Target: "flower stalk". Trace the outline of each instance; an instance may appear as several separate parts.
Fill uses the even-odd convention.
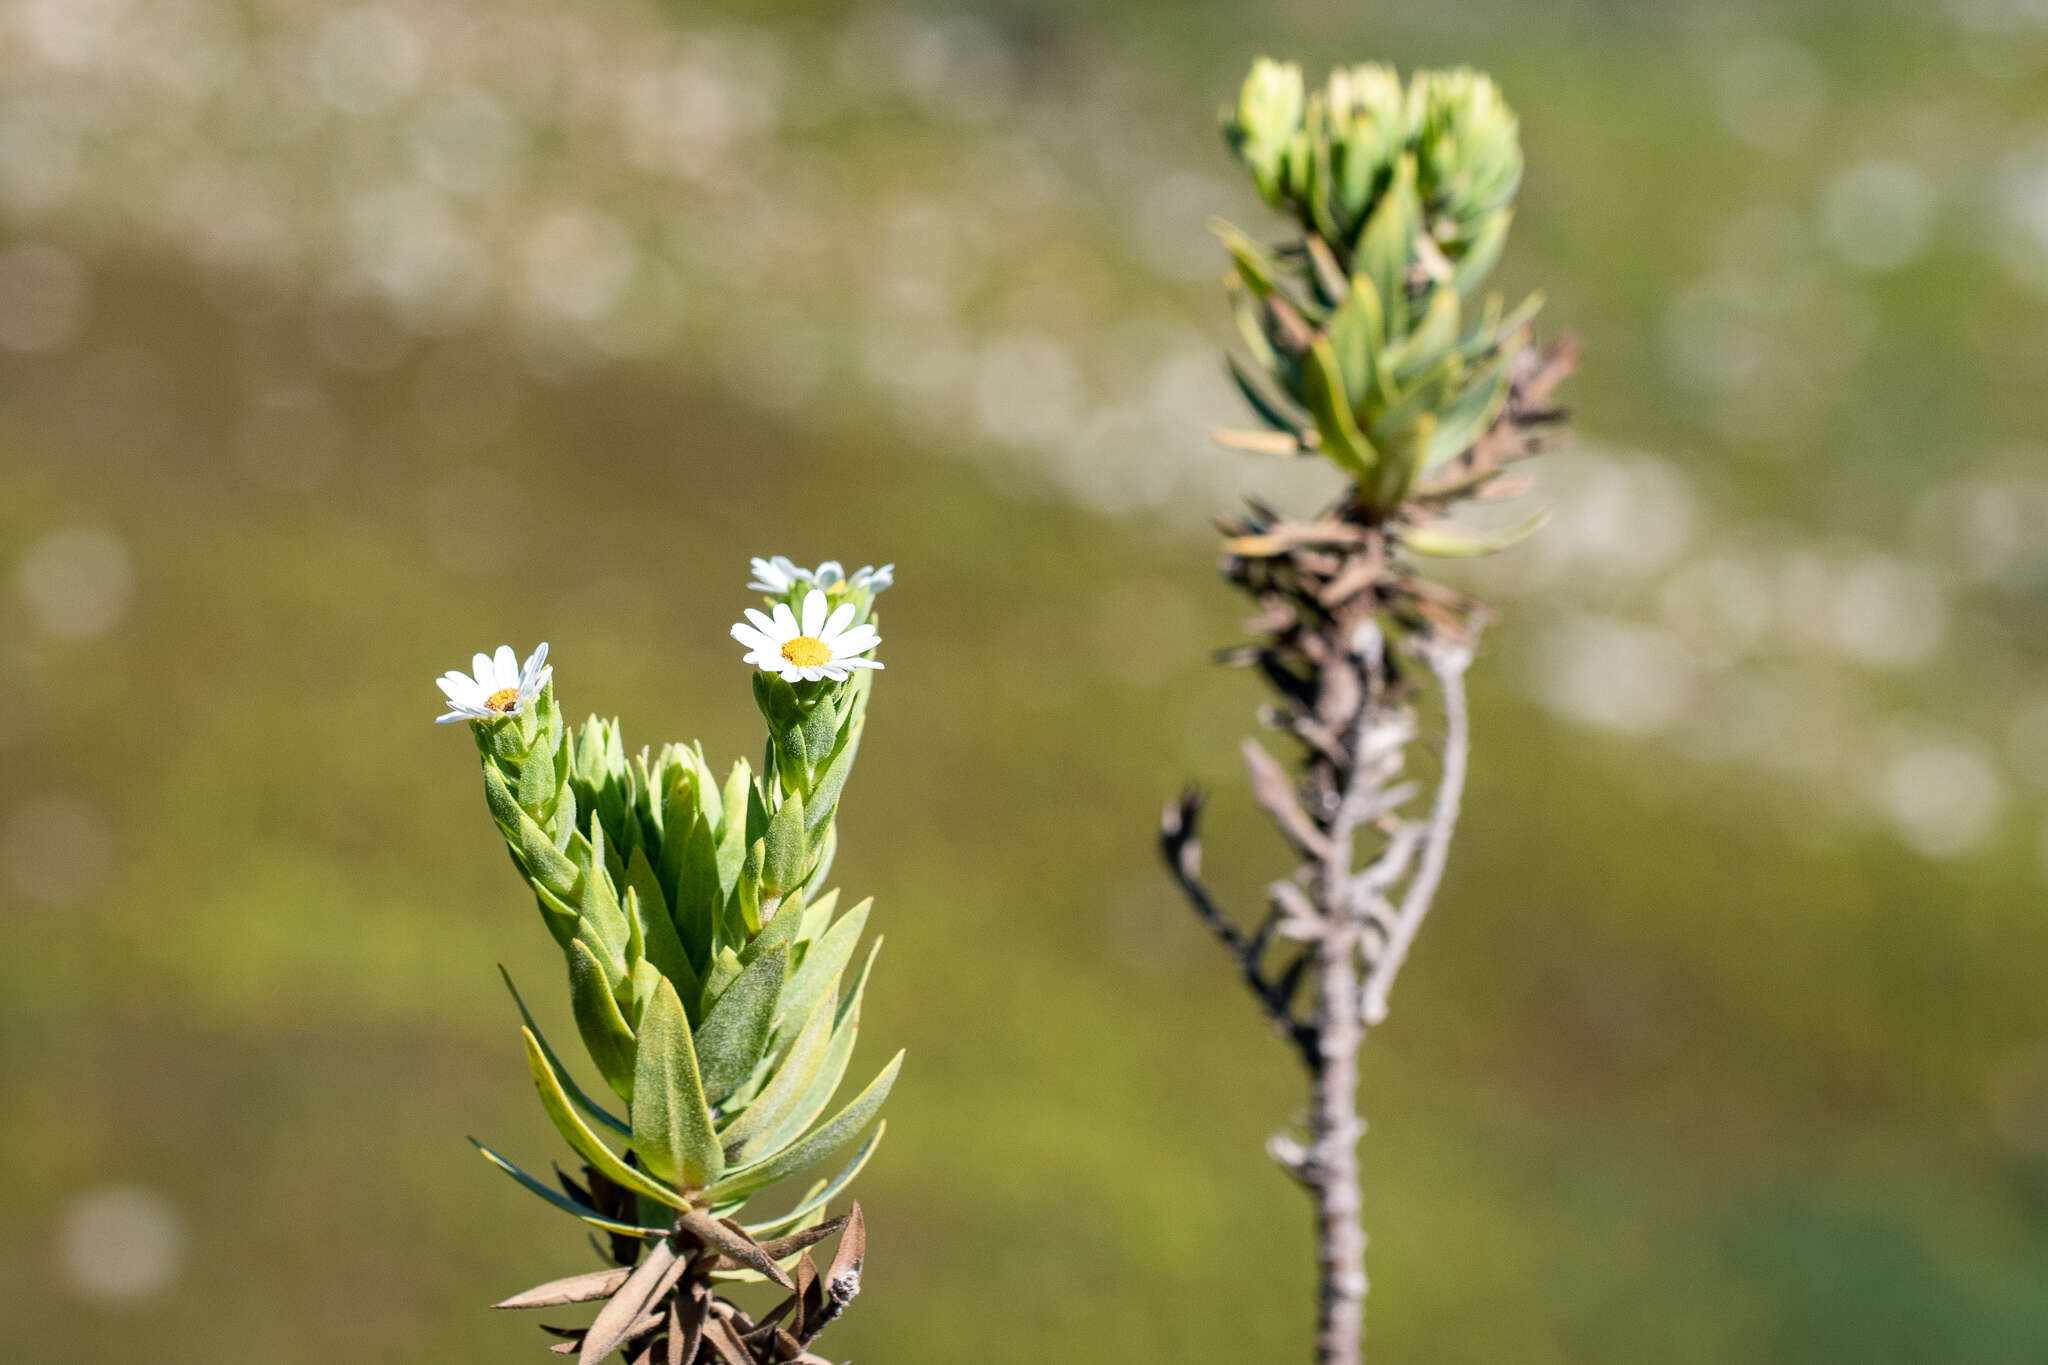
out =
[[[600,1102],[582,1089],[517,994],[527,1067],[549,1119],[582,1163],[581,1179],[540,1180],[479,1143],[484,1157],[545,1201],[599,1231],[610,1267],[554,1280],[498,1304],[508,1309],[600,1304],[587,1328],[548,1328],[586,1365],[625,1349],[629,1359],[679,1365],[823,1361],[809,1347],[858,1291],[866,1231],[858,1203],[837,1219],[826,1214],[872,1154],[886,1126],[877,1118],[902,1056],[826,1117],[852,1056],[864,989],[879,940],[854,964],[870,903],[842,911],[826,883],[837,842],[834,817],[859,745],[880,642],[872,607],[889,574],[802,570],[780,560],[755,564],[768,611],[748,615],[794,629],[748,654],[767,734],[759,773],[742,760],[720,781],[695,743],[627,753],[617,720],[565,725],[543,645],[521,669],[508,648],[440,681],[453,719],[468,720],[479,749],[487,807],[565,960],[573,1016],[586,1056],[614,1098]],[[751,1199],[852,1146],[853,1156],[771,1216],[746,1211]],[[720,1296],[728,1281],[773,1282],[788,1296],[758,1321]],[[777,650],[799,637],[824,645],[826,660],[790,666]],[[821,1273],[808,1248],[837,1234],[837,1253]]]
[[[1464,682],[1489,613],[1481,603],[1424,575],[1419,560],[1492,554],[1538,528],[1540,515],[1503,534],[1482,532],[1454,516],[1461,505],[1524,491],[1509,466],[1548,447],[1563,416],[1551,394],[1577,361],[1569,340],[1540,349],[1529,339],[1537,298],[1509,311],[1479,289],[1503,249],[1523,166],[1515,120],[1489,79],[1472,71],[1418,72],[1406,83],[1384,65],[1341,68],[1311,93],[1294,65],[1260,60],[1223,118],[1225,136],[1266,202],[1291,221],[1284,239],[1266,244],[1225,223],[1213,226],[1234,261],[1228,289],[1245,350],[1230,357],[1230,373],[1264,430],[1217,432],[1223,445],[1259,454],[1325,459],[1345,476],[1344,493],[1312,519],[1298,522],[1258,503],[1223,524],[1222,575],[1256,604],[1248,641],[1224,659],[1257,670],[1274,695],[1265,719],[1291,740],[1291,765],[1250,739],[1243,748],[1252,793],[1298,861],[1294,872],[1268,887],[1266,910],[1247,933],[1202,881],[1201,792],[1191,790],[1164,811],[1159,839],[1171,875],[1309,1076],[1305,1133],[1276,1135],[1268,1149],[1312,1197],[1319,1241],[1316,1358],[1323,1365],[1362,1361],[1367,1280],[1359,1157],[1358,1057],[1368,1032],[1386,1020],[1391,992],[1438,894],[1458,819],[1471,745]],[[1426,721],[1438,728],[1438,759],[1416,779],[1406,774]]]

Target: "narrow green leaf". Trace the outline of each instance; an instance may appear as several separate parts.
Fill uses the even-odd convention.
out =
[[[805,905],[798,935],[798,942],[804,954],[808,954],[815,942],[831,923],[839,895],[838,888],[833,888],[810,900]]]
[[[783,896],[796,888],[801,882],[809,860],[809,847],[804,820],[804,803],[801,793],[791,790],[771,818],[767,829],[762,878],[763,896]]]
[[[1464,453],[1492,426],[1509,397],[1511,382],[1503,366],[1473,381],[1443,413],[1441,423],[1430,439],[1421,463],[1421,472],[1428,472]]]
[[[825,1110],[835,1095],[848,1068],[856,1043],[864,991],[882,941],[877,937],[849,988],[841,995],[826,1053],[808,1090],[791,1114],[756,1146],[763,1153],[776,1151],[797,1139]]]
[[[578,868],[556,845],[543,829],[522,811],[517,828],[510,836],[522,867],[530,879],[566,899],[574,899],[577,895]]]
[[[713,1183],[722,1173],[726,1162],[705,1097],[686,1014],[673,986],[664,979],[655,989],[641,1018],[632,1110],[633,1146],[647,1169],[657,1177],[685,1189],[699,1189]]]
[[[529,813],[538,813],[552,803],[556,788],[552,765],[544,760],[552,755],[536,753],[528,756],[521,768],[516,796],[519,805]]]
[[[1460,297],[1455,290],[1439,286],[1431,290],[1421,317],[1407,337],[1389,348],[1388,363],[1396,384],[1405,388],[1417,375],[1436,363],[1440,357],[1456,346],[1460,321]]]
[[[719,1134],[729,1163],[742,1163],[761,1155],[758,1140],[781,1126],[791,1116],[815,1079],[833,1031],[836,1001],[830,998],[819,1000],[787,1053],[780,1059],[766,1088]]]
[[[804,773],[804,790],[808,798],[816,768],[820,768],[839,743],[840,709],[833,704],[830,692],[815,699],[803,713],[802,725],[809,766]],[[850,705],[856,695],[849,689],[845,697]]]
[[[806,803],[805,816],[807,830],[814,832],[833,817],[858,752],[861,737],[864,730],[864,716],[856,717],[815,775],[811,794]]]
[[[705,1095],[713,1105],[721,1102],[747,1079],[765,1051],[775,1011],[784,986],[788,955],[787,947],[777,947],[753,960],[713,1003],[694,1039]]]
[[[685,825],[670,827],[670,838],[679,841],[678,875],[671,907],[674,926],[680,943],[690,953],[692,964],[701,970],[708,962],[717,926],[722,919],[729,894],[725,889],[713,827],[698,813],[692,810]]]
[[[1387,337],[1403,337],[1408,331],[1407,275],[1413,235],[1418,229],[1420,207],[1417,191],[1417,163],[1413,154],[1406,154],[1398,161],[1393,180],[1363,227],[1352,272],[1371,278],[1381,298]]]
[[[676,983],[678,992],[685,1001],[695,998],[699,985],[699,976],[683,945],[664,899],[662,889],[643,850],[635,849],[627,870],[627,907],[644,940],[646,955],[663,975]]]
[[[1222,243],[1235,262],[1239,278],[1260,299],[1271,294],[1282,268],[1278,260],[1265,248],[1226,220],[1211,217],[1208,228]]]
[[[1403,546],[1414,553],[1433,557],[1462,558],[1480,557],[1504,550],[1533,534],[1549,519],[1549,512],[1544,510],[1505,530],[1488,533],[1449,523],[1433,523],[1409,527],[1402,532],[1400,539]]]
[[[487,755],[482,758],[482,769],[487,805],[493,818],[507,838],[516,839],[520,816],[524,814],[497,760]]]
[[[527,1173],[474,1138],[469,1138],[471,1142],[488,1161],[549,1203],[606,1232],[650,1240],[669,1236],[669,1229],[642,1226],[607,1218]]]
[[[1343,468],[1361,480],[1369,478],[1379,456],[1360,429],[1352,412],[1338,361],[1327,338],[1318,338],[1306,359],[1304,374],[1304,396],[1316,422],[1323,450]]]
[[[1332,316],[1328,331],[1330,350],[1336,361],[1348,407],[1355,409],[1368,397],[1374,385],[1377,357],[1385,343],[1381,333],[1383,324],[1377,292],[1369,279],[1362,277]]]
[[[1310,414],[1290,397],[1269,373],[1250,364],[1234,353],[1227,353],[1226,360],[1232,377],[1248,404],[1271,426],[1300,435],[1313,431],[1316,425]]]
[[[707,1193],[711,1199],[718,1200],[752,1193],[830,1156],[863,1130],[882,1105],[900,1069],[904,1054],[900,1050],[877,1076],[833,1118],[805,1138],[756,1165],[730,1174]]]
[[[852,1182],[875,1151],[887,1128],[887,1119],[881,1119],[847,1165],[820,1187],[815,1189],[793,1209],[781,1217],[756,1224],[746,1225],[749,1234],[762,1239],[783,1235],[823,1208]]]
[[[1469,297],[1491,271],[1501,255],[1513,216],[1513,209],[1504,209],[1490,216],[1453,266],[1452,284],[1460,294]]]
[[[690,1205],[682,1195],[630,1166],[602,1142],[579,1117],[571,1106],[531,1031],[522,1030],[527,1047],[529,1066],[544,1108],[565,1140],[591,1166],[629,1191],[646,1196],[672,1208],[685,1209]]]
[[[778,1017],[780,1022],[798,1021],[808,1016],[813,1005],[826,994],[835,983],[852,955],[870,912],[873,898],[866,898],[850,909],[806,952],[803,961],[792,974],[784,990]]]
[[[741,964],[748,964],[771,949],[792,944],[798,935],[805,918],[804,900],[799,894],[786,900],[778,907],[774,916],[750,942],[739,953]]]
[[[634,1036],[618,1007],[611,980],[590,947],[580,937],[570,943],[570,982],[572,1011],[588,1052],[611,1088],[623,1099],[631,1101],[635,1051]]]
[[[631,1126],[597,1104],[579,1087],[544,1036],[505,968],[501,964],[499,971],[518,1008],[527,1029],[533,1034],[558,1081],[573,1102],[586,1113],[619,1135],[631,1137]]]

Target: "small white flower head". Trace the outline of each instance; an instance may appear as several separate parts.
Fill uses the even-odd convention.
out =
[[[775,556],[769,559],[755,558],[751,560],[752,579],[749,588],[772,597],[787,598],[812,588],[821,589],[835,598],[865,593],[870,596],[888,588],[893,583],[893,564],[880,567],[864,566],[849,576],[840,561],[826,561],[813,570],[797,565],[785,556]]]
[[[448,700],[449,712],[437,717],[436,724],[467,720],[488,722],[519,714],[534,701],[552,677],[552,668],[545,664],[549,646],[543,641],[521,667],[511,646],[500,646],[494,655],[479,653],[473,657],[472,676],[452,670],[436,682]]]
[[[786,603],[774,603],[772,615],[750,608],[746,610],[747,621],[733,625],[732,636],[749,648],[744,660],[791,682],[846,679],[854,669],[882,669],[882,663],[863,657],[880,643],[879,633],[869,623],[853,624],[858,608],[850,601],[831,607],[825,592],[813,587],[803,597],[800,616]]]
[[[864,566],[853,574],[848,581],[848,587],[856,593],[864,591],[871,595],[879,593],[893,585],[893,564],[886,564],[878,569],[871,566]]]
[[[799,585],[809,586],[815,583],[817,577],[812,571],[796,565],[787,557],[778,555],[769,559],[755,558],[750,561],[753,578],[748,585],[749,589],[773,596],[782,597]]]

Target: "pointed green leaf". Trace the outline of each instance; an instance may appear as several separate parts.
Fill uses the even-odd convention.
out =
[[[831,923],[839,894],[838,889],[834,887],[806,903],[797,938],[804,953],[808,954],[815,942]],[[786,995],[784,1004],[786,1013],[788,1000]]]
[[[768,1086],[719,1134],[730,1162],[742,1163],[762,1155],[758,1140],[780,1127],[792,1115],[815,1079],[833,1031],[836,1001],[829,998],[817,1001],[800,1033],[776,1066]]]
[[[850,1161],[828,1181],[808,1194],[798,1205],[782,1217],[756,1224],[747,1224],[747,1232],[758,1238],[771,1238],[785,1234],[824,1207],[850,1184],[865,1165],[879,1144],[887,1128],[887,1119],[881,1119]]]
[[[488,1161],[549,1203],[606,1232],[651,1240],[669,1236],[669,1229],[642,1226],[611,1219],[576,1201],[527,1173],[474,1138],[469,1138],[471,1142]]]
[[[811,794],[806,803],[805,816],[807,830],[815,831],[833,816],[857,755],[864,724],[864,715],[855,718],[815,775]]]
[[[704,1094],[686,1014],[673,986],[664,979],[656,988],[642,1016],[632,1105],[633,1145],[647,1169],[657,1177],[686,1189],[704,1188],[723,1173],[725,1159]]]
[[[1328,331],[1329,343],[1350,408],[1355,409],[1366,400],[1374,388],[1380,350],[1385,345],[1381,307],[1376,289],[1368,278],[1361,277],[1332,317]]]
[[[1407,337],[1389,348],[1388,361],[1395,382],[1404,388],[1412,382],[1415,376],[1437,363],[1442,355],[1452,350],[1457,343],[1460,318],[1460,297],[1454,290],[1439,286],[1431,290],[1421,318]]]
[[[771,817],[767,831],[762,876],[763,896],[784,896],[801,884],[809,859],[809,847],[804,819],[804,803],[801,793],[791,790]]]
[[[1513,215],[1513,209],[1503,209],[1489,217],[1454,265],[1452,284],[1460,294],[1469,297],[1491,271],[1502,252]]]
[[[577,1084],[545,1038],[505,968],[500,965],[501,975],[521,1014],[527,1029],[532,1032],[559,1083],[573,1102],[586,1113],[621,1136],[631,1136],[630,1126],[595,1103]]]
[[[1351,410],[1338,361],[1327,338],[1318,338],[1306,359],[1304,374],[1304,396],[1316,422],[1323,450],[1343,468],[1361,480],[1370,477],[1378,455],[1359,427]]]
[[[1222,218],[1210,218],[1208,228],[1220,240],[1235,262],[1238,276],[1254,295],[1263,298],[1272,293],[1282,267],[1268,250]]]
[[[1269,373],[1250,364],[1234,353],[1227,353],[1226,361],[1232,377],[1248,404],[1271,426],[1300,436],[1314,430],[1314,419],[1279,384]]]
[[[797,938],[805,918],[804,899],[799,895],[784,901],[769,922],[739,953],[741,964],[749,964],[762,954],[774,948],[789,945]]]
[[[782,946],[768,951],[748,965],[713,1003],[694,1039],[706,1097],[714,1104],[720,1103],[746,1080],[763,1055],[787,970],[788,949]]]
[[[580,937],[570,943],[570,981],[572,1010],[588,1052],[611,1088],[623,1099],[631,1100],[635,1048],[633,1035],[618,1006],[611,981],[592,949]]]
[[[730,1174],[707,1193],[712,1200],[720,1200],[754,1192],[830,1156],[863,1130],[882,1105],[900,1069],[904,1054],[900,1050],[868,1086],[825,1124],[800,1141],[756,1165]]]
[[[1422,459],[1421,470],[1427,472],[1461,455],[1492,427],[1509,396],[1511,381],[1503,366],[1471,383],[1442,415],[1442,422],[1431,437]]]
[[[823,1113],[836,1093],[848,1067],[856,1043],[864,990],[882,942],[878,937],[871,945],[865,960],[848,989],[842,995],[834,1018],[833,1031],[815,1077],[806,1093],[788,1117],[755,1146],[763,1153],[774,1152],[794,1141]]]
[[[792,1022],[804,1019],[816,1002],[824,996],[837,981],[845,965],[850,959],[867,920],[873,899],[867,897],[850,909],[806,953],[803,961],[792,974],[785,988],[779,1010],[779,1021]]]
[[[606,1146],[575,1113],[531,1031],[523,1029],[530,1069],[545,1110],[563,1137],[584,1161],[625,1189],[680,1210],[690,1206],[683,1196],[629,1165]]]
[[[1545,510],[1506,530],[1488,533],[1449,523],[1433,523],[1409,527],[1401,533],[1401,543],[1413,553],[1435,557],[1458,558],[1480,557],[1504,550],[1533,534],[1549,519],[1549,512]]]
[[[1380,199],[1360,236],[1352,273],[1370,278],[1378,291],[1383,309],[1387,337],[1399,338],[1408,332],[1407,275],[1414,233],[1418,230],[1420,206],[1417,194],[1417,167],[1415,157],[1410,153],[1399,160],[1392,183]]]

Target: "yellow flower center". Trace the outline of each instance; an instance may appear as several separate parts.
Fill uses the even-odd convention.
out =
[[[830,647],[820,639],[807,636],[798,636],[784,643],[781,647],[782,657],[791,664],[798,667],[815,667],[829,662],[832,656]]]
[[[486,709],[497,714],[509,714],[516,710],[520,699],[519,688],[504,688],[493,693],[485,701]]]

